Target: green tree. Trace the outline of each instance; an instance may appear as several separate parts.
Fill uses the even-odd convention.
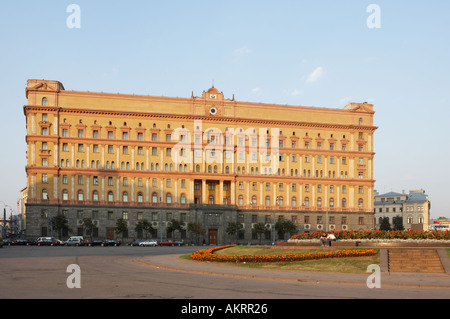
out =
[[[243,227],[242,223],[238,222],[229,222],[226,228],[225,232],[230,235],[235,236],[235,240],[237,244],[237,238],[239,231],[240,231],[244,228]]]
[[[284,239],[284,235],[285,233],[289,233],[291,235],[297,232],[297,228],[295,224],[292,221],[283,219],[276,222],[275,226],[275,230],[278,232],[279,236],[280,239]]]
[[[182,222],[178,221],[179,220],[172,219],[168,224],[167,229],[166,227],[167,233],[171,233],[171,237],[173,238],[173,232],[177,230],[181,232],[183,229],[184,231],[184,226]]]
[[[400,231],[404,230],[403,221],[403,217],[399,216],[395,216],[397,217],[393,217],[393,230],[396,231]]]
[[[58,215],[52,218],[52,226],[53,230],[57,232],[60,238],[62,239],[63,233],[65,231],[69,232],[68,220],[64,214],[58,214]]]
[[[117,220],[116,225],[115,232],[118,236],[120,234],[122,235],[122,239],[123,241],[123,236],[124,232],[128,231],[128,226],[126,221],[122,218],[121,218]]]
[[[258,224],[254,224],[253,227],[252,231],[258,236],[259,236],[259,244],[261,244],[262,235],[269,231],[268,227],[263,223],[256,223]]]
[[[89,235],[92,242],[92,237],[93,229],[95,226],[93,223],[92,218],[83,218],[82,222],[83,234],[85,234],[89,233],[91,235]]]
[[[199,236],[202,236],[206,234],[206,230],[203,225],[199,222],[189,222],[187,226],[187,228],[188,232],[194,234],[196,237],[197,245],[199,245]]]
[[[141,231],[143,231],[143,233],[146,240],[148,237],[148,233],[154,231],[154,229],[152,225],[148,220],[144,219],[145,220],[141,220],[136,224],[135,229],[136,232]]]
[[[380,225],[380,230],[389,231],[391,231],[392,230],[389,222],[389,217],[383,217]]]

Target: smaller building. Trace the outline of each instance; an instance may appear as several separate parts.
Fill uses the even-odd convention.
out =
[[[392,229],[394,225],[394,217],[402,217],[403,221],[403,226],[405,230],[430,230],[430,212],[431,204],[428,196],[423,189],[419,190],[411,190],[408,195],[404,190],[402,193],[391,192],[380,195],[376,190],[374,196],[375,229],[379,229],[383,219],[387,217]]]

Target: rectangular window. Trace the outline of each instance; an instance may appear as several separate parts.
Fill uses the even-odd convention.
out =
[[[99,134],[98,130],[93,130],[93,138],[98,139],[99,138]]]

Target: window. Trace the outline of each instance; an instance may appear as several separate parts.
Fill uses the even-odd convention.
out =
[[[128,132],[122,132],[122,139],[124,140],[128,140]]]
[[[152,193],[152,203],[158,203],[158,197],[156,192]]]
[[[84,130],[82,129],[78,129],[78,138],[83,138],[84,136]]]
[[[78,193],[78,201],[83,201],[84,199],[84,194],[82,190],[79,190]]]
[[[243,195],[239,195],[238,200],[238,205],[242,206],[243,204],[243,199],[244,201]]]
[[[358,201],[358,208],[362,209],[363,207],[363,200],[361,197]]]
[[[142,203],[143,201],[143,196],[142,192],[138,192],[137,197],[137,199],[138,203]]]
[[[343,198],[342,201],[342,208],[346,208],[346,204],[347,204],[346,198]]]
[[[124,191],[126,192],[123,192],[122,201],[124,202],[128,202],[128,192]]]
[[[123,213],[122,211],[122,219],[124,220],[128,220],[129,219],[128,212],[124,211]]]
[[[265,199],[265,206],[271,206],[270,200],[270,196],[266,196]]]
[[[330,198],[329,203],[329,207],[334,207],[334,198]]]
[[[297,205],[297,201],[296,197],[292,197],[291,201],[291,205],[292,207],[296,207]]]
[[[309,207],[309,197],[305,197],[304,201],[304,205],[305,207]]]
[[[93,191],[93,197],[92,195],[93,201],[98,201],[99,200],[99,196],[98,191]]]
[[[214,204],[214,196],[212,195],[210,195],[208,201],[209,204]]]
[[[67,201],[69,198],[68,189],[67,191],[66,189],[62,191],[62,197],[63,201]]]
[[[62,129],[62,137],[68,137],[68,129]]]
[[[167,193],[166,198],[166,202],[167,204],[171,204],[172,202],[172,195],[169,193]]]
[[[48,106],[48,100],[45,96],[43,99],[42,97],[42,106]]]
[[[42,199],[44,200],[48,200],[49,198],[48,199],[48,194],[47,189],[43,189],[42,192]]]
[[[183,192],[180,197],[180,203],[182,204],[186,204],[186,196]]]
[[[319,197],[317,199],[317,207],[322,207],[322,199],[323,198]]]
[[[109,139],[113,139],[113,131],[108,131],[107,134],[107,138]]]
[[[252,196],[251,205],[257,205],[257,196],[255,195]]]

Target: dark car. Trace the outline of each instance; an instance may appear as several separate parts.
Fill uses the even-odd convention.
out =
[[[103,243],[104,246],[120,246],[121,244],[121,242],[116,240],[105,240]]]
[[[159,245],[162,246],[181,246],[185,243],[182,241],[167,240],[165,241],[159,242]]]
[[[90,242],[89,242],[88,246],[104,246],[104,241],[102,240],[94,240]]]
[[[11,241],[11,245],[19,245],[26,246],[30,245],[30,241],[29,241],[25,239],[16,239]]]
[[[38,240],[37,245],[40,246],[56,246],[61,245],[62,242],[60,240],[53,238],[44,238],[46,239]]]
[[[140,246],[140,243],[144,241],[145,240],[135,240],[131,242],[127,245],[132,246]]]

